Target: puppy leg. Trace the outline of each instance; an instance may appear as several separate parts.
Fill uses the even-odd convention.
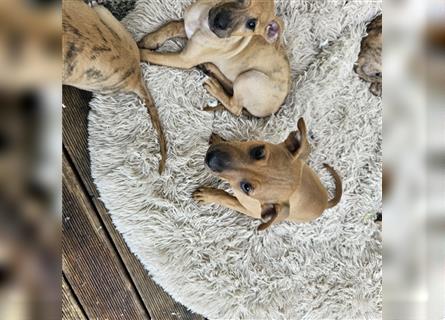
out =
[[[205,63],[197,67],[200,69],[207,75],[214,78],[221,84],[225,91],[228,95],[233,95],[233,84],[220,70],[217,66],[212,63]]]
[[[373,95],[380,97],[382,96],[382,83],[378,82],[373,82],[370,87],[370,90]]]
[[[222,87],[227,96],[233,96],[233,84],[220,70],[217,66],[212,63],[205,63],[197,67],[202,70],[206,75],[215,79]],[[220,102],[216,107],[205,106],[202,111],[214,112],[226,109]]]
[[[172,38],[186,38],[184,23],[183,19],[178,21],[171,21],[161,27],[157,30],[144,36],[138,43],[139,48],[143,48],[152,50],[156,50],[161,46],[168,40]]]
[[[221,102],[224,107],[236,116],[240,116],[243,108],[236,100],[233,96],[229,96],[224,90],[221,84],[216,79],[211,77],[205,81],[204,86],[208,92]]]
[[[287,93],[286,88],[284,87],[271,88],[269,77],[263,73],[255,70],[251,70],[243,73],[236,78],[233,84],[233,96],[229,96],[223,89],[220,83],[215,78],[210,78],[204,83],[204,87],[232,113],[239,116],[244,108],[252,115],[256,117],[263,117],[268,116],[277,111]]]
[[[145,49],[140,49],[141,60],[149,62],[152,64],[161,65],[177,68],[184,69],[189,69],[195,66],[203,63],[209,60],[205,53],[200,45],[195,44],[189,41],[185,48],[180,52],[168,52],[162,53],[149,50]]]
[[[193,198],[198,202],[203,203],[207,203],[211,204],[214,203],[239,212],[251,216],[251,215],[246,208],[242,206],[238,199],[223,190],[218,189],[214,188],[204,187],[199,187],[193,194]]]
[[[141,61],[149,62],[150,64],[167,66],[170,67],[184,69],[189,69],[194,66],[193,62],[187,59],[182,53],[183,52],[177,53],[167,52],[163,53],[155,52],[150,50],[142,49],[140,51]]]

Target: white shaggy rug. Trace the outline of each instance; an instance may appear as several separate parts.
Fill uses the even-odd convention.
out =
[[[294,0],[277,3],[277,11],[286,23],[285,40],[292,68],[293,89],[279,113],[266,119],[236,118],[227,112],[207,113],[200,110],[210,97],[202,87],[203,74],[196,70],[185,71],[143,64],[145,78],[156,102],[167,137],[169,151],[166,172],[158,176],[159,146],[145,109],[133,95],[95,96],[91,103],[89,121],[91,169],[102,198],[118,230],[155,280],[176,299],[192,310],[212,319],[374,319],[381,318],[382,303],[382,246],[377,226],[372,222],[375,213],[381,210],[381,178],[382,166],[381,145],[382,101],[370,93],[366,84],[352,71],[368,21],[380,11],[382,3],[357,1]],[[192,200],[191,193],[199,186],[226,186],[204,169],[204,160],[208,138],[213,130],[228,139],[262,139],[277,143],[283,140],[302,115],[311,133],[312,154],[309,161],[331,193],[334,188],[333,179],[322,167],[323,162],[330,164],[343,176],[344,194],[339,205],[325,212],[321,218],[306,224],[283,222],[263,232],[255,231],[259,221],[215,205],[199,205]],[[145,34],[169,20],[179,18],[189,1],[167,0],[139,0],[123,22],[138,40]],[[177,49],[178,43],[170,43],[166,49]]]

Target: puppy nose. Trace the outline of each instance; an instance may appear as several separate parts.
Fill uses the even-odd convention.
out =
[[[217,172],[221,172],[226,169],[230,167],[230,160],[231,162],[230,156],[228,153],[223,151],[219,149],[214,148],[214,149],[210,148],[206,155],[205,160],[205,162],[209,168],[213,171]]]
[[[215,28],[217,28],[221,30],[226,30],[231,22],[230,11],[226,10],[221,10],[220,12],[216,14],[215,18],[213,23]]]

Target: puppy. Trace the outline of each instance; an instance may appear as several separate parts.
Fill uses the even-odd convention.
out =
[[[379,15],[368,25],[367,30],[368,35],[362,39],[361,46],[361,50],[358,59],[354,68],[355,71],[359,76],[363,80],[371,83],[370,90],[375,96],[381,96],[382,92],[382,56],[381,58],[382,50],[382,15]]]
[[[141,60],[154,64],[187,69],[203,64],[206,71],[211,77],[203,85],[224,107],[235,115],[239,116],[245,108],[252,116],[263,117],[273,114],[279,109],[287,95],[290,88],[290,69],[288,59],[280,41],[283,30],[283,21],[275,15],[274,0],[199,0],[187,9],[183,20],[169,22],[158,30],[144,37],[138,44],[141,49]],[[175,53],[163,53],[152,51],[158,48],[167,40],[176,37],[187,38],[187,44],[181,52]]]
[[[257,230],[264,230],[273,223],[285,220],[304,222],[313,220],[320,216],[325,209],[333,207],[340,201],[342,193],[342,185],[340,177],[329,165],[324,164],[325,168],[329,170],[335,179],[336,193],[332,199],[328,201],[328,194],[317,175],[305,162],[309,154],[310,148],[307,140],[305,122],[301,117],[298,122],[298,131],[291,132],[285,141],[279,144],[275,144],[259,141],[242,142],[238,141],[226,141],[217,135],[213,134],[210,140],[211,145],[207,152],[205,159],[206,166],[217,176],[229,182],[232,188],[234,196],[222,190],[205,187],[201,187],[193,193],[193,198],[197,201],[203,203],[215,203],[264,221]]]
[[[161,174],[165,166],[167,149],[164,135],[157,111],[152,98],[142,79],[140,65],[139,49],[131,36],[106,8],[102,6],[91,8],[81,0],[63,1],[62,11],[63,15],[63,55],[64,59],[63,78],[63,84],[74,86],[89,91],[111,94],[121,91],[135,93],[142,101],[151,117],[154,128],[157,132],[160,145],[161,159],[158,170]]]

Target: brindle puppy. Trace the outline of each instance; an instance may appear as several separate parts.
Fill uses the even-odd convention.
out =
[[[378,15],[369,25],[367,29],[368,35],[362,39],[361,50],[359,57],[354,68],[355,72],[364,80],[371,83],[370,90],[375,96],[381,96],[382,92],[382,56],[381,58],[382,50],[382,15]]]
[[[298,122],[298,131],[291,132],[286,140],[279,144],[273,144],[262,141],[226,141],[215,134],[211,137],[210,146],[205,159],[205,163],[212,173],[229,182],[235,196],[218,189],[202,187],[193,193],[194,200],[205,203],[216,203],[258,219],[266,220],[257,229],[262,230],[268,227],[273,223],[287,219],[292,221],[305,222],[313,220],[320,216],[325,209],[333,207],[340,201],[342,193],[342,185],[340,177],[329,165],[323,165],[335,178],[336,195],[329,201],[327,191],[316,174],[306,163],[310,148],[306,136],[306,127],[302,117]]]
[[[161,154],[161,159],[158,170],[161,174],[165,166],[167,149],[163,132],[154,102],[143,81],[141,74],[139,49],[129,33],[124,28],[105,7],[99,6],[91,8],[82,1],[78,0],[63,1],[63,55],[64,59],[63,78],[63,83],[77,87],[81,89],[109,94],[121,91],[135,93],[144,103],[151,117],[153,125],[158,134]]]

